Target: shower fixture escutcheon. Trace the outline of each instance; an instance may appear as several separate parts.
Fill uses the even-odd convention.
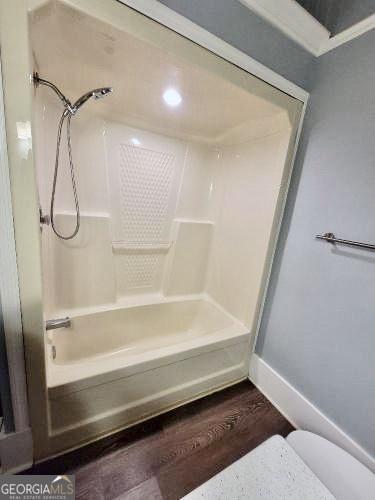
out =
[[[50,205],[50,222],[53,230],[57,237],[64,240],[69,240],[73,238],[78,234],[80,227],[80,216],[79,201],[76,186],[73,160],[72,153],[70,132],[72,116],[75,116],[83,104],[84,104],[92,97],[96,100],[104,97],[113,91],[113,87],[103,87],[91,90],[84,94],[73,103],[65,96],[55,84],[40,77],[38,73],[34,71],[33,76],[33,81],[36,89],[41,85],[47,86],[54,91],[64,105],[64,110],[61,116],[58,127],[56,152],[54,173],[53,182]],[[66,118],[67,124],[66,128],[67,134],[67,143],[69,159],[69,163],[74,200],[76,212],[76,225],[74,231],[69,235],[63,235],[56,229],[54,218],[54,208],[59,162],[59,156],[62,128]]]

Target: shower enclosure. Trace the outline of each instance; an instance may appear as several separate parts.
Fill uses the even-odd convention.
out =
[[[32,69],[70,96],[80,96],[89,88],[114,87],[110,98],[87,102],[71,122],[71,140],[80,213],[80,230],[75,232],[77,216],[69,166],[69,150],[63,134],[54,200],[54,223],[58,234],[75,236],[62,240],[48,224],[55,163],[57,130],[62,110],[61,103],[45,85],[33,90],[33,148],[38,197],[42,216],[40,235],[44,323],[67,317],[61,328],[44,330],[43,340],[26,341],[29,358],[42,360],[36,368],[29,360],[29,369],[42,371],[43,388],[31,383],[30,390],[33,419],[40,415],[46,427],[34,437],[38,459],[74,447],[246,378],[263,296],[288,183],[302,103],[212,53],[116,1],[96,2],[82,0],[30,2],[28,23]]]

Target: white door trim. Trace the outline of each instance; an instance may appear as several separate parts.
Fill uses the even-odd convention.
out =
[[[24,358],[23,340],[17,266],[14,234],[12,206],[8,159],[5,122],[1,65],[0,61],[0,234],[1,238],[0,253],[0,287],[1,303],[7,352],[13,411],[15,427],[15,431],[23,431],[29,427],[29,423],[26,390],[26,380]]]
[[[257,355],[253,354],[250,364],[250,379],[254,384],[271,402],[285,417],[296,428],[313,432],[324,437],[347,451],[370,469],[375,472],[375,458],[372,456],[334,422],[324,414],[278,373]]]

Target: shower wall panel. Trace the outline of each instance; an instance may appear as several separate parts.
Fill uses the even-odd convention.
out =
[[[79,193],[80,208],[82,212],[109,212],[107,169],[105,163],[104,140],[104,121],[85,110],[72,119],[71,139],[77,186]],[[35,95],[36,107],[35,117],[38,134],[36,138],[37,169],[39,185],[40,200],[44,211],[49,212],[50,197],[55,162],[57,127],[62,112],[62,108],[53,96],[49,95],[41,91]],[[61,145],[58,185],[55,206],[56,212],[74,212],[74,204],[64,129]]]
[[[109,215],[92,213],[88,215],[84,213],[81,217],[81,224],[79,233],[74,239],[65,241],[51,235],[50,240],[51,266],[51,274],[54,284],[54,301],[59,310],[69,310],[77,307],[88,307],[98,305],[114,303],[116,299],[115,272],[110,241],[110,232]],[[57,214],[56,223],[61,230],[67,233],[70,227],[74,224],[75,216],[70,214]]]
[[[43,267],[44,292],[47,316],[72,308],[96,306],[105,303],[112,303],[116,297],[114,286],[114,269],[111,254],[109,235],[109,221],[108,184],[104,150],[103,121],[87,113],[83,113],[72,119],[72,146],[76,180],[81,214],[81,230],[79,235],[71,241],[58,240],[51,228],[44,225],[42,235]],[[40,205],[44,214],[48,214],[50,210],[50,201],[55,160],[57,127],[62,110],[53,97],[40,92],[36,96],[35,128],[37,132],[35,148]],[[60,161],[55,202],[56,225],[63,234],[68,234],[75,225],[74,201],[69,170],[68,155],[65,139],[61,146]]]
[[[213,239],[207,291],[221,306],[247,326],[251,327],[255,313],[276,208],[290,137],[290,129],[285,121],[282,131],[237,145],[227,146],[221,149],[217,166],[217,189],[215,217],[215,229]]]
[[[174,223],[173,234],[174,245],[170,253],[167,264],[168,266],[165,278],[163,290],[165,295],[178,295],[204,293],[205,289],[207,270],[210,254],[213,229],[213,223],[209,222],[193,220],[176,219]]]
[[[187,145],[183,177],[178,202],[176,217],[201,221],[199,220],[211,221],[213,216],[213,203],[216,187],[216,178],[217,178],[215,165],[218,155],[217,148],[190,142]]]
[[[59,240],[48,226],[43,229],[43,258],[46,313],[50,316],[76,309],[112,304],[140,294],[179,294],[200,293],[205,290],[207,265],[212,234],[212,209],[216,183],[215,163],[218,154],[213,148],[130,127],[94,116],[89,109],[72,120],[72,146],[81,213],[81,230],[78,236],[70,241]],[[39,193],[43,213],[49,213],[51,190],[56,147],[56,132],[61,109],[53,100],[39,94],[36,101],[37,157]],[[56,225],[63,234],[68,233],[75,223],[74,205],[66,144],[62,141],[56,200]]]
[[[142,293],[154,293],[160,291],[166,255],[171,245],[171,226],[176,211],[177,199],[180,187],[187,147],[183,142],[118,124],[108,123],[106,127],[106,147],[107,165],[110,182],[112,243],[115,249],[117,288],[120,296],[124,296]]]
[[[47,314],[55,314],[73,309],[113,304],[139,296],[163,296],[207,293],[228,312],[250,328],[255,314],[266,257],[290,136],[290,127],[285,115],[268,121],[263,119],[249,130],[250,140],[233,145],[213,146],[186,141],[120,124],[94,116],[89,108],[72,121],[72,141],[83,228],[76,239],[66,242],[57,239],[50,228],[43,230],[44,274]],[[38,97],[37,127],[40,133],[36,150],[41,203],[44,212],[48,212],[56,145],[56,131],[61,108]],[[73,200],[66,147],[63,143],[56,201],[56,224],[63,232],[74,226]]]

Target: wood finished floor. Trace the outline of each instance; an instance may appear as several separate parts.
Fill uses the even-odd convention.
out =
[[[246,381],[172,411],[75,451],[36,466],[23,473],[40,474],[76,474],[76,499],[109,500],[116,499],[139,500],[174,500],[180,498],[245,454],[272,435],[279,434],[285,436],[294,429],[272,405],[250,382]]]

